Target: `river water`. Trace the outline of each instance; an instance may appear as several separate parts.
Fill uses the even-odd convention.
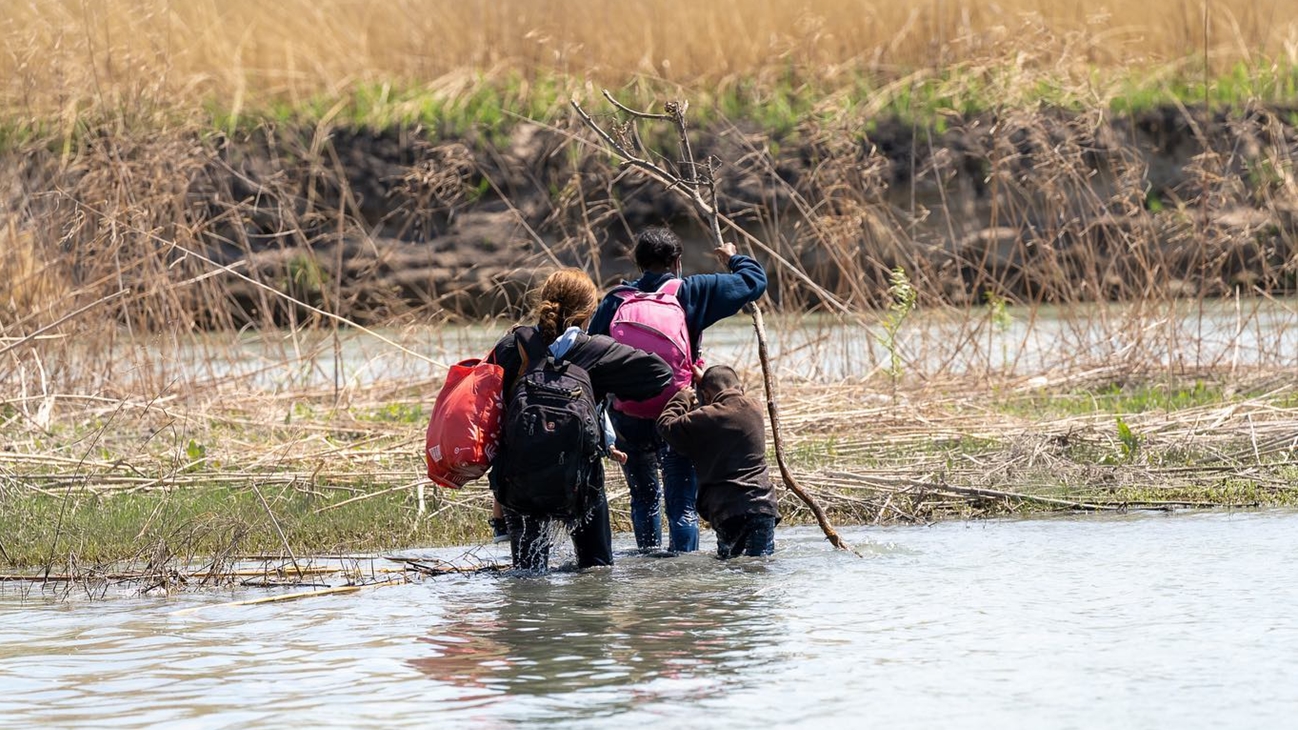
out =
[[[1178,302],[1165,305],[1100,304],[1067,308],[1008,309],[997,324],[980,310],[919,312],[907,318],[896,339],[898,355],[905,372],[924,376],[953,375],[1037,376],[1056,371],[1080,371],[1105,367],[1192,370],[1201,368],[1298,367],[1298,300]],[[326,386],[342,388],[384,382],[441,382],[449,364],[471,357],[484,357],[509,324],[504,323],[418,327],[374,333],[343,329],[336,336],[330,330],[212,333],[180,342],[159,335],[130,340],[109,355],[96,351],[76,372],[101,370],[116,389],[143,378],[150,383],[199,385],[211,381],[235,380],[250,388],[283,392]],[[884,375],[891,359],[877,315],[847,320],[821,315],[770,317],[767,324],[771,362],[777,377],[786,380],[836,381]],[[756,338],[749,318],[740,314],[707,329],[702,354],[709,363],[756,369],[758,361]],[[41,373],[32,363],[28,379],[38,379]]]
[[[667,559],[626,555],[611,569],[533,577],[482,575],[453,576],[292,602],[231,607],[218,604],[267,592],[189,593],[169,598],[52,599],[9,585],[0,594],[0,725],[241,727],[245,726],[598,727],[699,727],[1209,728],[1291,727],[1298,714],[1298,512],[1272,511],[946,523],[928,527],[845,529],[865,559],[832,550],[812,528],[780,530],[775,558],[720,562],[703,553]],[[462,549],[426,553],[452,557]]]

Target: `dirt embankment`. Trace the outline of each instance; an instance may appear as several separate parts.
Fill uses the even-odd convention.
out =
[[[432,140],[417,130],[373,131],[265,128],[249,134],[216,137],[185,133],[139,137],[99,135],[83,139],[74,153],[45,146],[0,157],[0,196],[20,240],[53,266],[66,291],[83,291],[82,300],[123,285],[133,289],[122,315],[153,322],[186,320],[199,327],[286,322],[319,315],[286,300],[278,292],[359,321],[494,314],[518,306],[529,283],[549,265],[581,265],[608,282],[633,269],[625,255],[632,234],[644,225],[670,224],[688,240],[688,270],[711,270],[703,233],[684,201],[618,169],[570,123],[559,128],[520,123],[505,140]],[[849,307],[878,306],[886,295],[888,270],[904,265],[926,299],[978,303],[990,292],[1017,301],[1062,302],[1158,296],[1215,296],[1243,288],[1280,294],[1298,290],[1298,112],[1286,108],[1212,112],[1163,109],[1128,117],[1053,111],[1022,111],[947,120],[941,131],[891,119],[806,127],[784,140],[743,125],[698,131],[695,153],[722,160],[722,208],[763,244],[754,249],[773,275],[772,296],[795,308],[833,301]],[[22,295],[23,282],[8,281],[8,301]]]

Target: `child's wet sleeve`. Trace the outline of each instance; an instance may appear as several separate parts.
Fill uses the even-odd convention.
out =
[[[676,450],[688,456],[692,446],[690,435],[692,431],[691,420],[693,413],[690,408],[691,404],[688,391],[682,390],[673,396],[667,403],[657,421],[657,427],[661,437]]]

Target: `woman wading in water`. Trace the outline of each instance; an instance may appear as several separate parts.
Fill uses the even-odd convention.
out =
[[[557,521],[570,529],[578,568],[612,564],[611,530],[600,455],[608,453],[602,406],[609,396],[638,401],[658,395],[671,381],[672,373],[662,358],[618,343],[606,336],[585,334],[583,330],[597,307],[596,287],[588,275],[578,269],[562,269],[548,276],[540,291],[534,325],[519,325],[500,339],[494,349],[495,360],[504,369],[504,424],[501,447],[490,472],[490,484],[504,510],[514,567],[541,572],[547,568],[553,527]]]

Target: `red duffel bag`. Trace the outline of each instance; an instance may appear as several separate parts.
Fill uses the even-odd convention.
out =
[[[427,477],[438,485],[451,488],[459,488],[469,481],[479,478],[486,472],[497,451],[501,437],[503,368],[494,362],[494,350],[487,360],[468,359],[451,367],[445,384],[437,396],[426,434]]]

